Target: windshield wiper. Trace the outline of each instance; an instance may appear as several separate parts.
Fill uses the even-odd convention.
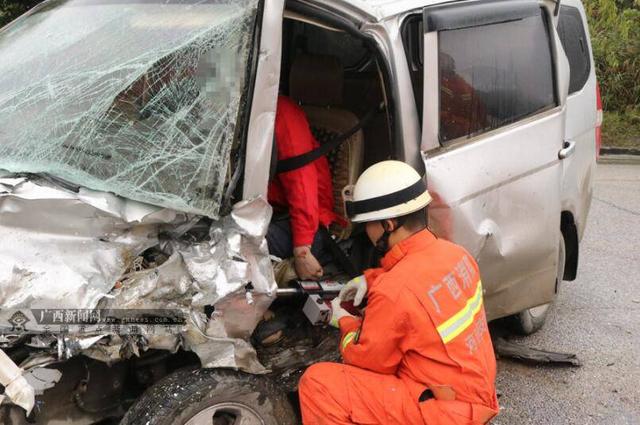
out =
[[[74,184],[56,176],[54,176],[48,173],[27,173],[27,175],[40,177],[41,179],[75,193],[79,193],[79,191],[81,186]]]

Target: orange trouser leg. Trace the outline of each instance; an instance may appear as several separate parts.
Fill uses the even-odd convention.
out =
[[[309,367],[300,380],[299,395],[304,425],[350,425],[355,424],[414,425],[424,425],[418,406],[417,400],[413,400],[403,382],[393,375],[384,375],[347,365],[335,363],[320,363]]]

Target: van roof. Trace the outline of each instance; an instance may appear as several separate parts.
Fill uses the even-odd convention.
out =
[[[365,20],[370,21],[380,21],[403,12],[416,9],[430,5],[451,2],[451,0],[313,0],[313,2],[321,4],[358,15]]]

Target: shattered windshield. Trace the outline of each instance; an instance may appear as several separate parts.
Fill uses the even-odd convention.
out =
[[[16,172],[47,173],[79,185],[170,208],[217,217],[226,179],[230,171],[231,148],[237,138],[238,116],[245,99],[248,63],[252,47],[258,0],[55,0],[47,2],[0,32],[0,169]]]

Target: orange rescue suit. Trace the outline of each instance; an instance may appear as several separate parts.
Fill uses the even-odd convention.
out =
[[[495,388],[496,364],[482,301],[482,286],[477,264],[462,247],[435,237],[428,230],[423,230],[393,246],[381,261],[381,268],[367,270],[368,300],[364,318],[345,317],[340,320],[341,339],[340,348],[345,364],[321,363],[311,366],[302,377],[299,386],[303,423],[307,425],[332,424],[422,424],[433,425],[486,423],[499,412]]]

